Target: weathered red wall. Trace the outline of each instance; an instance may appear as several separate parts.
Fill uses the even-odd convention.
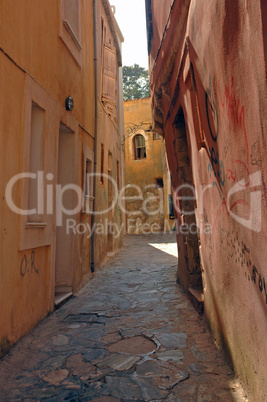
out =
[[[151,29],[151,33],[153,33],[153,40],[151,43],[151,47],[149,56],[150,60],[150,64],[154,62],[157,56],[158,51],[163,35],[164,35],[165,27],[168,21],[171,12],[171,8],[175,0],[154,0],[151,4],[151,20],[152,24]]]
[[[212,234],[200,233],[206,317],[217,342],[226,349],[236,371],[246,385],[253,400],[265,400],[267,396],[266,379],[267,371],[265,359],[267,350],[266,336],[267,326],[267,270],[266,265],[267,251],[267,204],[266,121],[266,33],[261,25],[264,18],[263,1],[250,2],[223,0],[212,1],[176,1],[171,16],[156,64],[150,64],[154,117],[157,123],[163,125],[170,167],[175,186],[179,185],[179,165],[174,149],[175,130],[174,121],[180,105],[184,110],[190,159],[197,196],[196,216],[200,229],[203,222],[211,224]],[[183,33],[177,40],[177,32]]]

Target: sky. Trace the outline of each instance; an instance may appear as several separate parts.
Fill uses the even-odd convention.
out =
[[[143,67],[148,68],[147,40],[146,31],[145,4],[145,0],[110,0],[110,4],[115,6],[116,10],[115,16],[124,37],[124,41],[122,49],[122,55],[123,65],[130,66],[134,64],[138,64]]]

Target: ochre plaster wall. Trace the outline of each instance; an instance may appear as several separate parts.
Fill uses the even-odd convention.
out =
[[[39,0],[27,0],[23,2],[15,0],[11,3],[7,0],[3,0],[0,7],[2,22],[0,28],[1,46],[6,53],[23,69],[31,76],[54,98],[64,107],[66,97],[70,95],[74,98],[75,105],[72,114],[88,132],[94,133],[94,102],[92,101],[94,93],[94,66],[92,62],[94,55],[93,26],[93,0],[81,1],[82,65],[78,64],[61,38],[61,1],[50,0],[43,2]]]
[[[151,107],[150,97],[142,99],[130,100],[124,102],[125,129],[125,147],[126,169],[126,183],[128,188],[125,194],[127,196],[126,207],[127,211],[128,233],[135,234],[149,233],[151,231],[159,232],[173,227],[173,221],[169,221],[169,212],[168,195],[171,191],[168,171],[166,161],[165,146],[163,138],[153,139]],[[146,158],[142,159],[135,159],[134,144],[134,137],[140,133],[145,138],[146,150]],[[156,178],[163,178],[164,189],[157,189],[156,182]],[[139,200],[130,199],[127,197],[139,197]],[[138,186],[139,190],[132,186]]]
[[[1,227],[0,294],[0,355],[8,351],[15,342],[32,328],[50,311],[54,309],[55,285],[55,255],[57,246],[55,209],[52,215],[45,215],[44,220],[47,226],[41,229],[26,229],[27,218],[12,212],[8,206],[5,194],[7,183],[15,175],[29,170],[30,145],[31,105],[33,100],[45,110],[44,141],[44,173],[53,173],[53,179],[48,183],[54,187],[54,197],[58,170],[58,151],[60,122],[64,123],[72,132],[73,140],[72,177],[75,184],[83,188],[83,143],[93,150],[94,146],[95,115],[93,25],[93,4],[91,0],[82,1],[81,25],[82,33],[82,69],[60,38],[60,1],[43,1],[28,0],[24,2],[1,1],[0,54],[0,83],[2,96],[0,117],[1,147],[1,206],[0,223]],[[90,242],[79,236],[73,236],[72,240],[74,255],[71,265],[72,270],[70,288],[74,293],[91,274],[90,265]],[[27,182],[19,181],[14,187],[12,194],[14,203],[20,207],[27,208],[28,198]],[[65,98],[70,95],[74,98],[74,108],[72,112],[65,111]],[[77,223],[90,223],[91,216],[80,213],[74,217]]]
[[[97,50],[96,55],[97,106],[96,128],[97,134],[96,161],[96,170],[98,174],[96,181],[95,208],[96,214],[94,220],[95,235],[94,244],[95,267],[98,268],[107,256],[112,256],[117,249],[122,245],[123,237],[125,233],[125,224],[123,212],[116,200],[116,196],[125,183],[124,135],[123,103],[122,92],[122,68],[119,63],[115,40],[112,30],[110,18],[107,14],[103,3],[107,2],[96,1],[96,19],[99,28],[96,33]],[[121,33],[117,32],[117,37],[119,48],[123,39]],[[102,184],[100,173],[103,168],[104,180]],[[100,28],[103,22],[103,33]],[[102,161],[102,146],[103,148],[103,164]],[[107,95],[107,85],[109,89],[109,93]],[[114,20],[114,26],[118,28]],[[119,168],[119,173],[117,170],[117,165]]]

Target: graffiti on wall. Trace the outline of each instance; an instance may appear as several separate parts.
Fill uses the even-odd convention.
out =
[[[226,179],[236,182],[244,178],[244,173],[248,178],[249,174],[249,156],[248,141],[245,123],[245,109],[239,98],[237,98],[234,92],[234,78],[232,77],[230,89],[226,84],[225,86],[223,96],[219,90],[221,109],[226,111],[225,115],[228,122],[229,132],[224,145],[223,153],[225,159],[227,155],[230,147],[230,135],[236,127],[240,132],[244,139],[245,149],[245,161],[238,159],[233,161],[235,168],[225,168],[225,163],[221,157],[217,141],[219,137],[219,115],[214,98],[212,87],[212,81],[210,76],[209,83],[209,87],[205,94],[206,115],[209,132],[208,133],[210,138],[207,142],[209,143],[209,150],[210,162],[208,165],[208,173],[212,172],[219,183],[220,187],[224,187]],[[258,152],[259,148],[258,144],[254,144],[252,151],[253,159],[255,162],[259,160]],[[248,180],[245,186],[249,186]]]
[[[210,159],[210,163],[208,165],[208,170],[210,177],[214,177],[214,184],[220,188],[224,187],[225,183],[225,170],[223,161],[220,156],[220,153],[218,147],[217,140],[219,136],[219,120],[217,108],[212,89],[212,81],[210,76],[209,83],[209,87],[205,93],[205,103],[206,115],[208,130],[208,150]]]
[[[206,142],[210,161],[207,166],[207,171],[212,182],[213,195],[218,201],[218,205],[215,209],[215,217],[210,224],[214,227],[223,211],[244,227],[261,235],[267,241],[267,237],[262,226],[261,206],[262,202],[262,189],[264,189],[264,179],[261,167],[262,162],[260,142],[256,140],[249,149],[246,125],[245,107],[241,100],[235,93],[234,78],[232,77],[229,86],[225,85],[223,91],[219,92],[219,104],[216,106],[211,79],[205,93],[206,121]],[[251,250],[240,239],[238,234],[220,227],[220,247],[224,252],[229,264],[234,264],[242,270],[245,277],[251,284],[255,285],[267,304],[267,298],[266,279],[253,259]],[[212,257],[214,245],[212,239],[207,239],[207,261],[211,275],[213,275]],[[238,157],[235,157],[231,146],[234,133],[238,146]],[[227,119],[226,132],[222,135],[220,121]],[[205,219],[209,219],[205,210]]]
[[[220,185],[223,186],[225,185],[225,171],[223,162],[219,157],[219,151],[215,152],[214,148],[212,147],[210,150],[211,161],[208,165],[208,171],[210,175],[210,179],[213,175],[215,179],[219,180]]]
[[[220,197],[220,201],[215,219],[213,223],[215,225],[222,211],[226,210],[227,214],[232,217],[242,225],[256,232],[261,232],[261,212],[259,208],[261,204],[261,193],[253,188],[261,187],[263,183],[262,172],[260,171],[253,173],[250,172],[250,165],[258,165],[261,163],[260,146],[259,141],[254,143],[249,154],[248,141],[245,120],[245,108],[240,99],[235,95],[234,86],[234,78],[232,77],[230,86],[225,85],[223,95],[219,92],[220,104],[222,108],[222,117],[227,119],[229,131],[226,136],[226,142],[223,149],[224,158],[221,158],[218,141],[220,126],[218,109],[215,102],[212,87],[212,81],[210,77],[209,82],[209,87],[205,93],[206,114],[208,131],[207,135],[208,150],[210,161],[208,164],[207,169],[209,176],[213,181],[212,188],[216,187]],[[240,147],[240,157],[230,161],[226,159],[229,151],[231,142],[230,138],[235,128],[235,133],[238,132]],[[249,219],[238,215],[238,212],[234,212],[236,207],[242,204],[245,208],[244,211],[250,211]]]
[[[234,78],[232,75],[231,80],[231,85],[229,88],[226,83],[223,96],[219,90],[221,104],[222,108],[226,111],[226,116],[228,121],[230,134],[234,128],[237,128],[244,137],[246,150],[246,159],[247,167],[249,164],[249,153],[248,140],[246,131],[245,118],[245,108],[242,104],[240,99],[236,97],[234,89]]]
[[[267,304],[267,294],[266,281],[264,276],[260,272],[253,260],[253,258],[250,247],[247,246],[244,241],[240,240],[238,233],[237,233],[232,230],[227,230],[223,228],[220,228],[220,248],[225,254],[227,258],[227,262],[231,264],[235,263],[241,270],[244,274],[246,278],[251,284],[255,284],[262,295],[263,295],[265,303]]]
[[[211,76],[210,78],[209,83],[209,88],[205,94],[205,98],[206,114],[209,130],[210,135],[214,142],[217,142],[217,139],[219,135],[219,122],[217,109],[212,90],[212,85]]]
[[[36,251],[32,250],[30,258],[28,259],[26,255],[23,256],[20,266],[20,273],[21,277],[24,277],[28,272],[28,274],[32,274],[33,273],[38,274],[39,272],[35,265],[35,252]]]
[[[265,301],[267,305],[267,298],[266,283],[265,278],[259,273],[257,268],[254,265],[253,267],[251,279],[258,287],[261,293],[263,293],[265,297]]]

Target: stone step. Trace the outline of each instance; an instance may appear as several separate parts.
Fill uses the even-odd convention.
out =
[[[189,287],[188,292],[189,297],[194,307],[198,312],[199,314],[203,314],[204,312],[204,296],[203,289],[201,288],[197,288]]]
[[[61,304],[65,302],[72,297],[73,293],[71,292],[56,292],[55,295],[55,301],[54,303],[56,307],[59,307]]]

